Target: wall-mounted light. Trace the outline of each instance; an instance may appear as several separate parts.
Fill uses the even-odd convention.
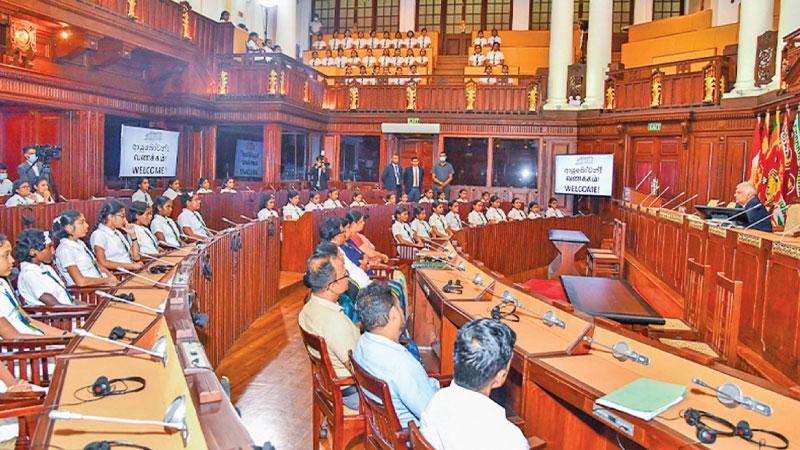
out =
[[[63,39],[68,39],[71,35],[70,31],[66,30],[62,30],[59,34],[60,38]]]

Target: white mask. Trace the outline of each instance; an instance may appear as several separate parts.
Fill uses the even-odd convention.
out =
[[[446,157],[441,157],[439,158],[440,162],[446,162]]]

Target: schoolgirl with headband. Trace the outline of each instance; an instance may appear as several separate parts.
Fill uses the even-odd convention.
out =
[[[100,266],[113,270],[121,268],[131,271],[140,270],[143,266],[140,259],[138,239],[132,225],[127,222],[125,206],[117,200],[107,200],[102,206],[98,215],[96,227],[90,238],[90,243]]]
[[[17,238],[14,248],[14,258],[20,262],[20,271],[17,281],[17,288],[20,296],[27,306],[53,306],[72,305],[76,304],[65,283],[51,266],[54,255],[54,247],[48,232],[39,229],[32,228],[23,231]]]
[[[177,222],[183,234],[194,240],[203,241],[209,237],[208,229],[202,216],[199,211],[201,204],[201,198],[198,192],[190,192],[185,193],[181,198],[183,209],[178,217]]]
[[[89,227],[83,214],[74,210],[66,210],[53,221],[51,234],[54,239],[59,241],[55,255],[55,267],[68,286],[76,286],[81,287],[90,286],[115,285],[120,281],[106,269],[98,264],[95,256],[82,240],[87,235]]]
[[[150,224],[150,228],[157,238],[160,244],[162,243],[171,248],[181,248],[184,244],[181,238],[180,228],[171,217],[173,209],[173,200],[166,196],[159,196],[154,201],[154,215]]]
[[[268,194],[263,196],[261,200],[260,209],[256,216],[259,221],[267,220],[273,218],[277,218],[279,213],[275,210],[276,200],[274,194]]]

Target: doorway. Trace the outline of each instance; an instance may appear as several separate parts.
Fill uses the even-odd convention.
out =
[[[422,184],[424,188],[430,187],[432,182],[431,175],[431,170],[433,166],[434,157],[433,153],[434,151],[433,136],[398,136],[397,144],[401,167],[406,167],[410,166],[410,161],[413,156],[419,157],[421,167],[425,170]]]

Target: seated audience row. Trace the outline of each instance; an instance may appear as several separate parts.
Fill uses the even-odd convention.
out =
[[[382,55],[376,58],[373,54],[372,49],[367,49],[365,57],[360,57],[356,50],[351,50],[349,56],[346,55],[344,49],[339,49],[334,57],[332,50],[327,50],[322,58],[318,51],[312,51],[311,58],[308,62],[309,67],[336,67],[340,68],[366,66],[367,68],[371,68],[375,66],[388,67],[392,66],[403,67],[420,66],[424,67],[428,66],[430,60],[425,49],[421,49],[417,56],[412,49],[407,49],[405,56],[399,48],[392,53],[389,49],[384,49]]]
[[[496,43],[491,46],[491,50],[485,56],[482,52],[482,47],[478,45],[474,45],[473,53],[468,60],[470,66],[499,66],[505,64],[505,56],[500,49],[500,43]]]
[[[418,36],[412,31],[407,31],[405,38],[400,31],[395,32],[393,38],[391,32],[387,31],[383,32],[383,38],[379,38],[377,32],[373,30],[366,34],[362,31],[358,32],[356,37],[353,37],[351,30],[346,30],[343,35],[336,31],[332,35],[332,37],[326,42],[322,33],[317,33],[315,39],[312,44],[312,48],[316,50],[323,50],[328,49],[332,50],[345,49],[388,49],[413,48],[417,47],[422,48],[429,48],[431,45],[431,39],[427,33],[427,29],[423,28]]]
[[[50,190],[50,185],[47,177],[38,177],[33,184],[26,179],[18,179],[11,183],[13,195],[8,198],[5,203],[5,207],[28,206],[38,204],[50,204],[55,203],[55,199]]]
[[[409,69],[409,73],[405,73],[403,67],[399,66],[393,68],[385,66],[381,68],[380,66],[373,66],[372,74],[369,74],[365,66],[361,66],[359,70],[359,74],[357,78],[353,78],[353,71],[351,67],[345,68],[345,85],[355,84],[364,85],[404,85],[413,83],[418,84],[423,80],[418,75],[417,66],[413,65]]]

